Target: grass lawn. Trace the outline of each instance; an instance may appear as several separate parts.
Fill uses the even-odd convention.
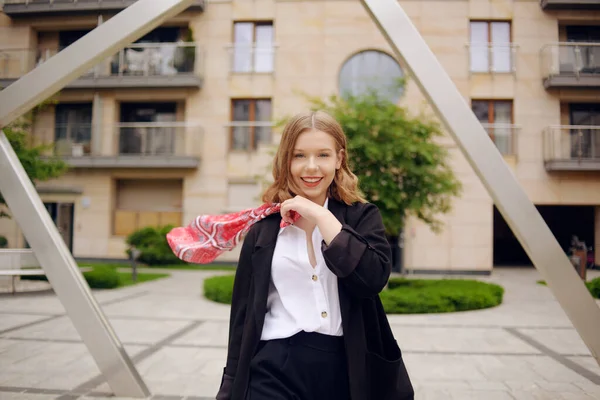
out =
[[[234,271],[237,266],[233,264],[208,264],[204,265],[200,264],[178,264],[174,265],[152,266],[148,266],[144,264],[137,264],[137,268],[156,268],[176,270],[206,270],[229,271]],[[93,267],[108,267],[127,268],[131,268],[131,264],[126,262],[116,262],[112,263],[100,262],[84,262],[82,261],[77,263],[80,267],[84,267],[88,266]]]
[[[78,265],[80,268],[85,267],[92,267],[94,270],[84,272],[84,276],[91,288],[108,289],[129,286],[136,284],[163,278],[170,276],[168,273],[138,273],[136,282],[134,283],[131,272],[120,272],[115,269],[120,264],[95,264],[86,263]],[[20,279],[27,280],[47,281],[46,275],[35,275],[33,276],[24,276]]]
[[[132,278],[132,274],[127,272],[118,272],[119,278],[119,287],[131,286],[135,284],[154,280],[164,278],[171,275],[164,273],[137,273],[137,282],[134,282]]]

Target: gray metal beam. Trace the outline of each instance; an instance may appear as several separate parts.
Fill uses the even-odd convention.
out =
[[[596,361],[600,364],[600,309],[592,297],[543,219],[520,185],[469,106],[397,0],[360,0],[364,7],[391,46],[396,56],[404,62],[413,78],[447,130],[452,136],[530,258],[544,278]]]
[[[0,132],[0,190],[13,216],[24,233],[52,286],[74,325],[115,395],[125,397],[149,397],[149,391],[100,308],[35,189],[3,132]],[[99,62],[105,59],[189,6],[193,0],[139,0],[5,89],[0,92],[0,127],[3,127],[55,93]]]

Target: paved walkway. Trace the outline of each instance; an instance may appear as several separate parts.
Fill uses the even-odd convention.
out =
[[[600,399],[600,370],[548,288],[534,283],[540,278],[536,270],[497,269],[492,276],[478,279],[500,283],[506,290],[504,303],[495,309],[451,314],[390,316],[390,320],[415,386],[417,399],[474,399],[493,400],[516,399]],[[95,296],[153,394],[152,399],[214,399],[225,361],[229,306],[208,302],[201,296],[202,279],[222,272],[172,271],[173,277],[117,290],[95,292]],[[48,291],[39,294],[0,295],[0,400],[101,399],[109,397],[115,400],[55,295]],[[599,271],[592,271],[590,275],[597,276]]]

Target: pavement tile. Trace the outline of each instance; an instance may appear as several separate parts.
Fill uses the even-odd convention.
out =
[[[206,321],[195,329],[173,342],[173,344],[178,345],[216,346],[220,346],[222,347],[227,346],[228,341],[229,327],[228,321]]]
[[[53,400],[57,398],[56,394],[44,394],[22,393],[14,393],[0,392],[0,399],[3,400]]]
[[[591,396],[595,398],[600,399],[600,385],[597,385],[588,381],[586,382],[576,382],[573,384],[583,389],[584,392]]]
[[[455,389],[448,389],[447,391],[450,395],[450,399],[463,400],[483,400],[481,399],[490,400],[515,400],[515,397],[511,395],[508,391],[501,391],[491,390],[483,392],[479,391]]]
[[[593,373],[594,373],[600,377],[600,366],[592,356],[588,356],[586,357],[568,357],[568,359],[580,365]]]
[[[449,327],[414,327],[394,326],[393,331],[403,351],[430,351],[466,353],[512,353],[539,354],[540,351],[502,329],[498,328]]]
[[[523,328],[517,330],[526,335],[555,352],[559,354],[582,355],[591,355],[590,352],[575,329],[521,329]]]
[[[12,314],[0,313],[0,333],[8,329],[13,329],[17,327],[22,326],[34,322],[43,320],[49,317],[48,316],[42,315],[16,314]]]
[[[475,381],[469,380],[468,383],[473,390],[490,391],[506,391],[510,388],[502,382],[492,381]]]
[[[418,315],[391,315],[390,319],[416,390],[416,400],[480,399],[485,400],[600,399],[600,387],[506,330],[510,327],[600,376],[600,368],[582,345],[568,319],[548,289],[535,283],[540,277],[536,270],[498,270],[491,276],[480,279],[505,286],[505,301],[500,307],[472,312]],[[206,277],[225,273],[212,271],[196,272],[172,271],[171,278],[112,291],[98,291],[94,294],[130,356],[144,355],[133,360],[154,397],[201,400],[213,399],[219,385],[227,351],[229,306],[210,302],[201,296],[202,280]],[[65,316],[9,332],[0,338],[0,399],[17,400],[58,398],[57,393],[97,380],[99,371],[69,319]],[[0,300],[0,327],[13,327],[65,311],[53,294],[29,295]],[[112,391],[105,382],[80,400],[126,400],[109,395]],[[195,321],[201,321],[199,326],[170,342],[163,341]],[[16,391],[28,388],[32,390],[24,395]]]
[[[559,393],[561,399],[568,400],[598,400],[598,397],[592,397],[584,393],[574,393],[568,392],[566,393]]]

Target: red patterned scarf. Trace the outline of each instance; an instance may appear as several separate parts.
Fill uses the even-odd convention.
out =
[[[166,236],[169,246],[178,258],[189,263],[207,264],[213,261],[225,251],[231,251],[247,233],[252,225],[270,215],[280,211],[281,204],[264,204],[257,208],[248,209],[235,213],[219,215],[202,215],[197,217],[186,227],[178,227],[171,230]],[[292,213],[294,222],[300,218],[300,214]],[[289,225],[282,220],[281,227]]]

